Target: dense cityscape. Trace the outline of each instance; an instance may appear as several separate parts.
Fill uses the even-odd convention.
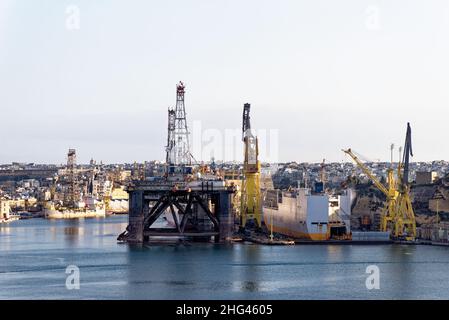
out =
[[[286,190],[300,186],[311,187],[317,182],[324,181],[326,189],[335,192],[351,187],[358,193],[353,210],[352,227],[356,230],[362,227],[359,222],[361,216],[370,215],[370,221],[376,219],[375,215],[380,213],[384,199],[381,193],[375,189],[370,180],[362,170],[352,163],[302,163],[294,162],[274,164],[262,164],[262,188],[273,188]],[[51,199],[63,200],[65,177],[67,173],[67,165],[23,163],[0,164],[0,196],[3,202],[8,201],[10,209],[10,219],[24,219],[43,216],[43,209],[45,202]],[[143,163],[106,164],[92,160],[87,164],[76,165],[79,187],[78,192],[82,195],[90,194],[98,201],[105,202],[107,214],[126,214],[128,210],[128,195],[125,188],[134,179],[149,179],[163,176],[166,169],[165,163],[158,161],[150,161]],[[448,189],[444,181],[448,180],[449,161],[434,161],[432,162],[411,162],[410,167],[410,176],[418,224],[432,220],[437,210],[434,203],[435,197],[443,195],[443,199],[439,200],[439,210],[440,219],[445,220],[449,211]],[[222,178],[242,177],[243,163],[224,163],[217,160],[197,165]],[[384,162],[370,162],[365,164],[381,181],[385,181],[388,169],[397,165]],[[369,205],[361,205],[363,197],[369,197]],[[372,221],[369,224],[374,231],[378,226]],[[377,203],[377,212],[373,214],[373,203]],[[1,218],[5,220],[6,212]]]

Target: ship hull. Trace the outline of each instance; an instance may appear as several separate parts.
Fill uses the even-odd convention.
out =
[[[265,200],[271,205],[264,205],[263,210],[263,214],[264,222],[268,230],[294,238],[318,241],[328,240],[333,236],[335,237],[335,227],[343,225],[349,229],[349,221],[334,221],[336,216],[340,217],[345,213],[350,213],[350,201],[351,197],[348,195],[331,196],[324,193],[316,194],[312,194],[309,189],[299,189],[295,192],[282,192],[282,196],[276,191],[271,191],[271,196]]]
[[[45,209],[44,212],[45,218],[50,219],[69,219],[90,218],[105,217],[106,213],[104,209],[90,210],[84,210],[80,211],[74,210],[63,210],[49,209]]]
[[[275,233],[281,234],[293,238],[298,239],[302,239],[316,241],[320,241],[329,240],[329,235],[326,227],[324,230],[326,231],[316,232],[310,232],[305,224],[296,223],[293,221],[285,223],[275,218],[271,219],[270,216],[269,210],[265,209],[264,212],[264,220],[265,224],[271,233],[271,230]],[[282,215],[282,213],[278,213],[276,214]],[[277,211],[276,209],[272,211]]]
[[[2,218],[0,219],[0,223],[8,223],[10,222],[19,220],[19,217],[11,217],[7,218]]]
[[[107,206],[107,213],[110,214],[128,214],[129,210],[129,204],[128,200],[110,200]]]
[[[296,220],[294,215],[290,215],[288,211],[284,210],[276,210],[264,208],[264,221],[269,231],[273,230],[273,232],[277,233],[297,239],[301,239],[317,241],[329,240],[329,234],[327,231],[327,226],[323,225],[312,231],[307,228],[307,221],[304,222]]]

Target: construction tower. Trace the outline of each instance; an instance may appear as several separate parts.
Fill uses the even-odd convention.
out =
[[[177,87],[177,95],[175,110],[169,109],[168,138],[166,160],[168,165],[180,166],[183,165],[191,165],[192,160],[189,143],[189,134],[187,126],[185,107],[184,99],[185,95],[185,85],[180,81]]]
[[[79,192],[77,179],[76,172],[76,149],[69,149],[67,156],[66,178],[67,180],[67,191],[64,198],[64,206],[71,208],[76,207],[76,205],[79,200]]]
[[[253,134],[251,130],[250,117],[250,104],[245,103],[243,111],[242,139],[244,143],[244,160],[243,175],[241,195],[241,226],[246,228],[247,225],[261,227],[262,217],[260,182],[261,165],[258,159],[258,139]]]

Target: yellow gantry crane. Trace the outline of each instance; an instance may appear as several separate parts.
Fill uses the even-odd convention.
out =
[[[403,158],[398,164],[397,177],[395,177],[394,170],[391,166],[387,171],[387,181],[386,185],[381,183],[355,154],[351,149],[342,151],[348,154],[367,176],[372,180],[375,185],[386,197],[386,205],[382,211],[381,228],[382,231],[391,231],[391,235],[393,239],[397,239],[414,240],[416,233],[416,226],[415,217],[410,197],[410,185],[408,181],[409,175],[409,163],[410,155],[413,156],[411,144],[411,131],[410,124],[407,124],[407,130]]]
[[[250,119],[250,104],[244,104],[243,114],[242,137],[244,144],[244,154],[243,175],[241,195],[241,226],[244,227],[250,226],[255,227],[261,227],[262,211],[261,202],[260,179],[261,166],[258,157],[258,139],[253,134],[251,130]]]

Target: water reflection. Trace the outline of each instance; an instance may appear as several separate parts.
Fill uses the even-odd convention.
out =
[[[64,242],[71,247],[72,247],[76,246],[81,240],[82,242],[81,237],[84,236],[84,219],[68,219],[65,224],[67,225],[63,227]]]
[[[327,257],[329,261],[333,261],[333,262],[337,261],[341,261],[343,254],[344,249],[345,249],[343,245],[328,245],[327,247],[326,245],[327,253]]]
[[[11,233],[11,227],[10,229],[9,224],[5,223],[0,223],[0,235],[7,235]]]
[[[31,219],[0,227],[0,281],[2,288],[0,298],[18,297],[35,299],[58,298],[113,299],[324,299],[334,299],[445,298],[449,297],[449,275],[444,269],[449,263],[448,248],[424,246],[374,245],[369,246],[331,245],[278,247],[246,244],[222,245],[194,243],[135,246],[117,243],[116,237],[127,225],[127,217],[112,217],[103,220],[89,219],[82,221]],[[80,267],[84,285],[83,289],[76,293],[65,290],[65,268],[66,264],[75,264]],[[381,290],[367,290],[365,285],[367,265],[378,265],[381,272]]]
[[[83,228],[75,227],[64,227],[64,234],[67,235],[73,236],[76,235],[83,235],[84,233],[82,229]]]
[[[255,292],[259,291],[260,287],[258,283],[258,281],[243,281],[241,288],[243,291],[254,292]]]
[[[397,245],[393,246],[387,246],[387,261],[391,263],[383,266],[379,266],[381,271],[381,279],[388,278],[392,282],[386,285],[393,288],[395,297],[399,299],[405,299],[410,298],[414,295],[410,291],[413,286],[413,282],[416,275],[416,268],[420,268],[420,264],[413,263],[417,260],[415,255],[417,248],[416,246],[408,245]]]
[[[233,255],[232,256],[235,267],[232,269],[233,273],[232,277],[233,279],[232,285],[234,291],[248,292],[248,293],[260,291],[261,287],[260,285],[261,277],[259,267],[261,260],[261,254],[260,249],[263,247],[256,245],[251,245],[239,244],[234,246],[232,251]]]
[[[11,240],[11,233],[12,229],[8,226],[10,225],[5,223],[4,224],[0,224],[0,246],[1,250],[10,250],[12,241]]]

